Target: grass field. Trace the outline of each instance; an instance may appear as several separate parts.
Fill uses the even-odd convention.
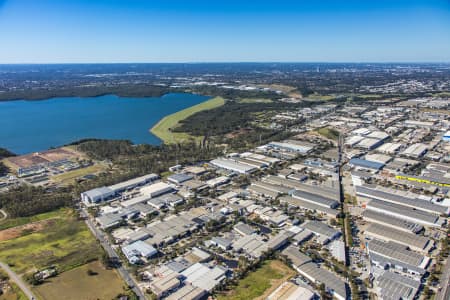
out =
[[[23,217],[10,219],[8,218],[1,221],[0,222],[0,231],[6,229],[23,225],[30,223],[54,218],[58,218],[61,215],[68,212],[68,209],[61,209],[54,211],[40,214],[29,217]]]
[[[85,175],[94,174],[102,171],[106,169],[103,165],[99,164],[95,164],[93,165],[88,167],[75,170],[56,175],[50,178],[54,181],[60,183],[70,183],[74,181],[74,180]]]
[[[339,132],[336,130],[332,128],[326,127],[322,127],[324,128],[317,129],[316,132],[317,132],[321,135],[329,139],[336,141],[339,139]]]
[[[305,97],[306,100],[323,100],[325,101],[330,100],[335,98],[335,96],[333,95],[324,95],[316,94],[312,94]]]
[[[72,210],[67,209],[65,210],[59,210],[57,215],[55,215],[55,223],[44,230],[2,242],[0,242],[0,260],[10,265],[17,273],[23,273],[52,265],[56,265],[59,272],[62,272],[84,264],[101,256],[103,251],[98,243],[86,226],[84,222],[77,219],[77,214]]]
[[[33,292],[40,298],[44,300],[61,299],[61,295],[64,295],[64,299],[69,300],[79,300],[102,299],[109,300],[114,298],[120,293],[124,292],[124,284],[115,270],[108,270],[104,269],[100,262],[93,262],[63,273],[49,280],[43,284],[33,288]],[[90,276],[86,273],[89,269],[97,273],[97,275]]]
[[[176,128],[179,124],[179,122],[198,112],[205,110],[208,110],[224,105],[225,101],[222,97],[216,97],[214,98],[167,116],[160,120],[156,125],[152,127],[150,131],[159,138],[166,143],[172,143],[189,140],[194,137],[186,133],[171,132],[171,129]]]
[[[243,98],[238,101],[240,103],[272,103],[273,101],[271,99],[263,98]]]
[[[254,272],[248,274],[244,279],[240,280],[238,286],[226,294],[217,296],[217,300],[224,300],[229,299],[236,300],[259,299],[264,299],[283,282],[294,276],[297,273],[280,261],[276,260],[270,260],[272,261],[267,261],[258,269]]]

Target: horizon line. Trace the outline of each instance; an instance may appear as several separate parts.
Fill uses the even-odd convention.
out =
[[[136,61],[124,62],[19,62],[21,63],[16,62],[10,63],[0,62],[0,66],[9,65],[82,65],[105,64],[151,64],[268,64],[272,63],[287,64],[450,64],[450,61],[428,61],[423,61],[186,61],[172,62],[168,61],[160,62],[146,62],[142,61],[140,62]]]

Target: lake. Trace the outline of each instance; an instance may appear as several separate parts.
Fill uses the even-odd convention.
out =
[[[165,116],[207,100],[211,97],[192,94],[172,93],[160,97],[144,98],[123,98],[113,95],[85,98],[55,98],[37,101],[27,101],[21,100],[0,102],[0,146],[18,154],[23,154],[45,150],[51,147],[61,146],[85,138],[118,139],[127,139],[136,144],[160,144],[161,142],[157,137],[150,133],[149,129]]]

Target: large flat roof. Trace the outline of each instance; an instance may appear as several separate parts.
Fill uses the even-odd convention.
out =
[[[391,241],[387,242],[384,242],[380,240],[374,239],[368,243],[369,251],[374,252],[382,256],[396,260],[416,267],[420,267],[425,257],[421,254],[414,252],[410,250],[407,250],[406,246]]]
[[[362,214],[364,218],[374,222],[379,222],[388,226],[397,228],[403,231],[407,231],[417,233],[423,230],[423,226],[419,224],[400,219],[381,213],[375,211],[369,210],[364,210]]]
[[[423,222],[429,224],[437,224],[439,217],[434,214],[418,210],[416,210],[411,207],[397,204],[385,201],[373,199],[366,205],[370,209],[371,207],[382,210],[388,214],[394,213],[398,216],[405,216],[418,222]]]
[[[417,249],[425,249],[428,243],[429,243],[429,239],[423,236],[418,235],[411,233],[409,233],[386,226],[380,224],[372,223],[366,228],[365,233],[372,234],[377,236],[386,238],[388,240],[392,240],[397,242],[408,246],[412,246]]]
[[[356,193],[367,198],[376,199],[384,201],[391,202],[403,205],[408,206],[421,210],[434,213],[439,215],[442,214],[448,214],[449,207],[447,207],[423,200],[417,198],[407,197],[397,194],[395,190],[381,190],[377,188],[373,188],[368,186],[355,186]]]
[[[299,270],[306,274],[310,277],[315,279],[315,280],[325,284],[326,287],[332,289],[336,293],[343,297],[343,298],[347,298],[347,294],[348,288],[347,283],[342,279],[329,271],[319,267],[317,264],[310,262],[299,267]]]
[[[321,212],[327,214],[331,216],[337,216],[339,212],[338,210],[323,206],[309,202],[289,196],[285,196],[280,198],[280,202],[285,202],[293,206],[308,210]]]

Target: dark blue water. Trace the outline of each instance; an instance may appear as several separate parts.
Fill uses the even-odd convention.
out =
[[[18,154],[22,154],[46,150],[51,147],[59,146],[85,138],[120,139],[126,139],[138,144],[144,143],[153,144],[160,144],[160,140],[149,132],[150,128],[165,116],[207,100],[209,97],[199,95],[175,93],[153,98],[122,98],[112,95],[88,98],[56,98],[39,101],[14,101],[0,102],[0,147],[6,148]]]

